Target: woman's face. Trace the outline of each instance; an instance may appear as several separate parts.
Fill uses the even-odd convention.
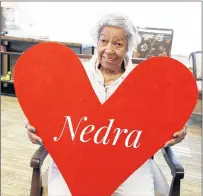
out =
[[[98,60],[102,67],[110,69],[115,69],[120,67],[125,56],[127,51],[127,37],[125,33],[124,29],[112,27],[104,27],[101,32],[98,42],[97,48],[98,52]]]

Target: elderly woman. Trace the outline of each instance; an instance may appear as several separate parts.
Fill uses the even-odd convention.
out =
[[[128,53],[133,51],[139,42],[139,36],[136,29],[130,19],[126,16],[114,14],[109,14],[102,18],[97,25],[92,34],[97,44],[97,55],[92,57],[93,58],[86,63],[84,63],[84,67],[94,90],[101,103],[104,103],[115,91],[122,82],[134,68]],[[159,179],[153,170],[154,164],[154,160],[149,159],[138,169],[121,184],[113,194],[113,196],[148,196],[161,195],[165,196],[168,195],[168,186],[166,186],[166,182],[156,180]],[[48,183],[48,196],[71,196],[70,191],[53,160],[49,168]],[[28,122],[26,126],[28,132],[28,136],[32,143],[42,143],[41,139],[34,133],[35,129]],[[166,143],[166,145],[173,145],[179,142],[184,138],[186,133],[183,130],[175,134],[173,139]],[[158,193],[153,190],[158,188]]]

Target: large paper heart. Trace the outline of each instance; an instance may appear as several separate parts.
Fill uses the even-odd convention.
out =
[[[123,182],[148,159],[156,153],[168,140],[172,138],[174,132],[179,131],[185,124],[189,118],[195,106],[197,98],[197,89],[195,80],[189,70],[179,62],[173,59],[166,57],[155,57],[147,60],[138,65],[128,76],[119,87],[116,91],[105,103],[101,105],[94,91],[83,67],[76,55],[70,49],[63,45],[54,43],[43,43],[32,47],[28,50],[20,57],[15,66],[14,80],[16,93],[20,104],[25,114],[32,125],[36,127],[37,133],[42,139],[46,148],[54,160],[68,185],[73,196],[110,196],[119,186]],[[109,130],[109,134],[106,139],[107,134]]]

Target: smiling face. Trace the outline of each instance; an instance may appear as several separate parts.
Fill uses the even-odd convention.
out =
[[[125,32],[124,29],[107,26],[102,29],[98,42],[97,46],[98,54],[98,58],[99,62],[103,68],[110,69],[120,69],[122,63],[127,51],[127,37]]]

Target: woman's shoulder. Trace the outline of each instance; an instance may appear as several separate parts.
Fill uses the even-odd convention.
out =
[[[96,56],[92,56],[92,58],[88,60],[84,59],[86,60],[82,60],[81,58],[81,62],[83,66],[86,71],[93,71],[96,63],[97,61],[97,57]]]

